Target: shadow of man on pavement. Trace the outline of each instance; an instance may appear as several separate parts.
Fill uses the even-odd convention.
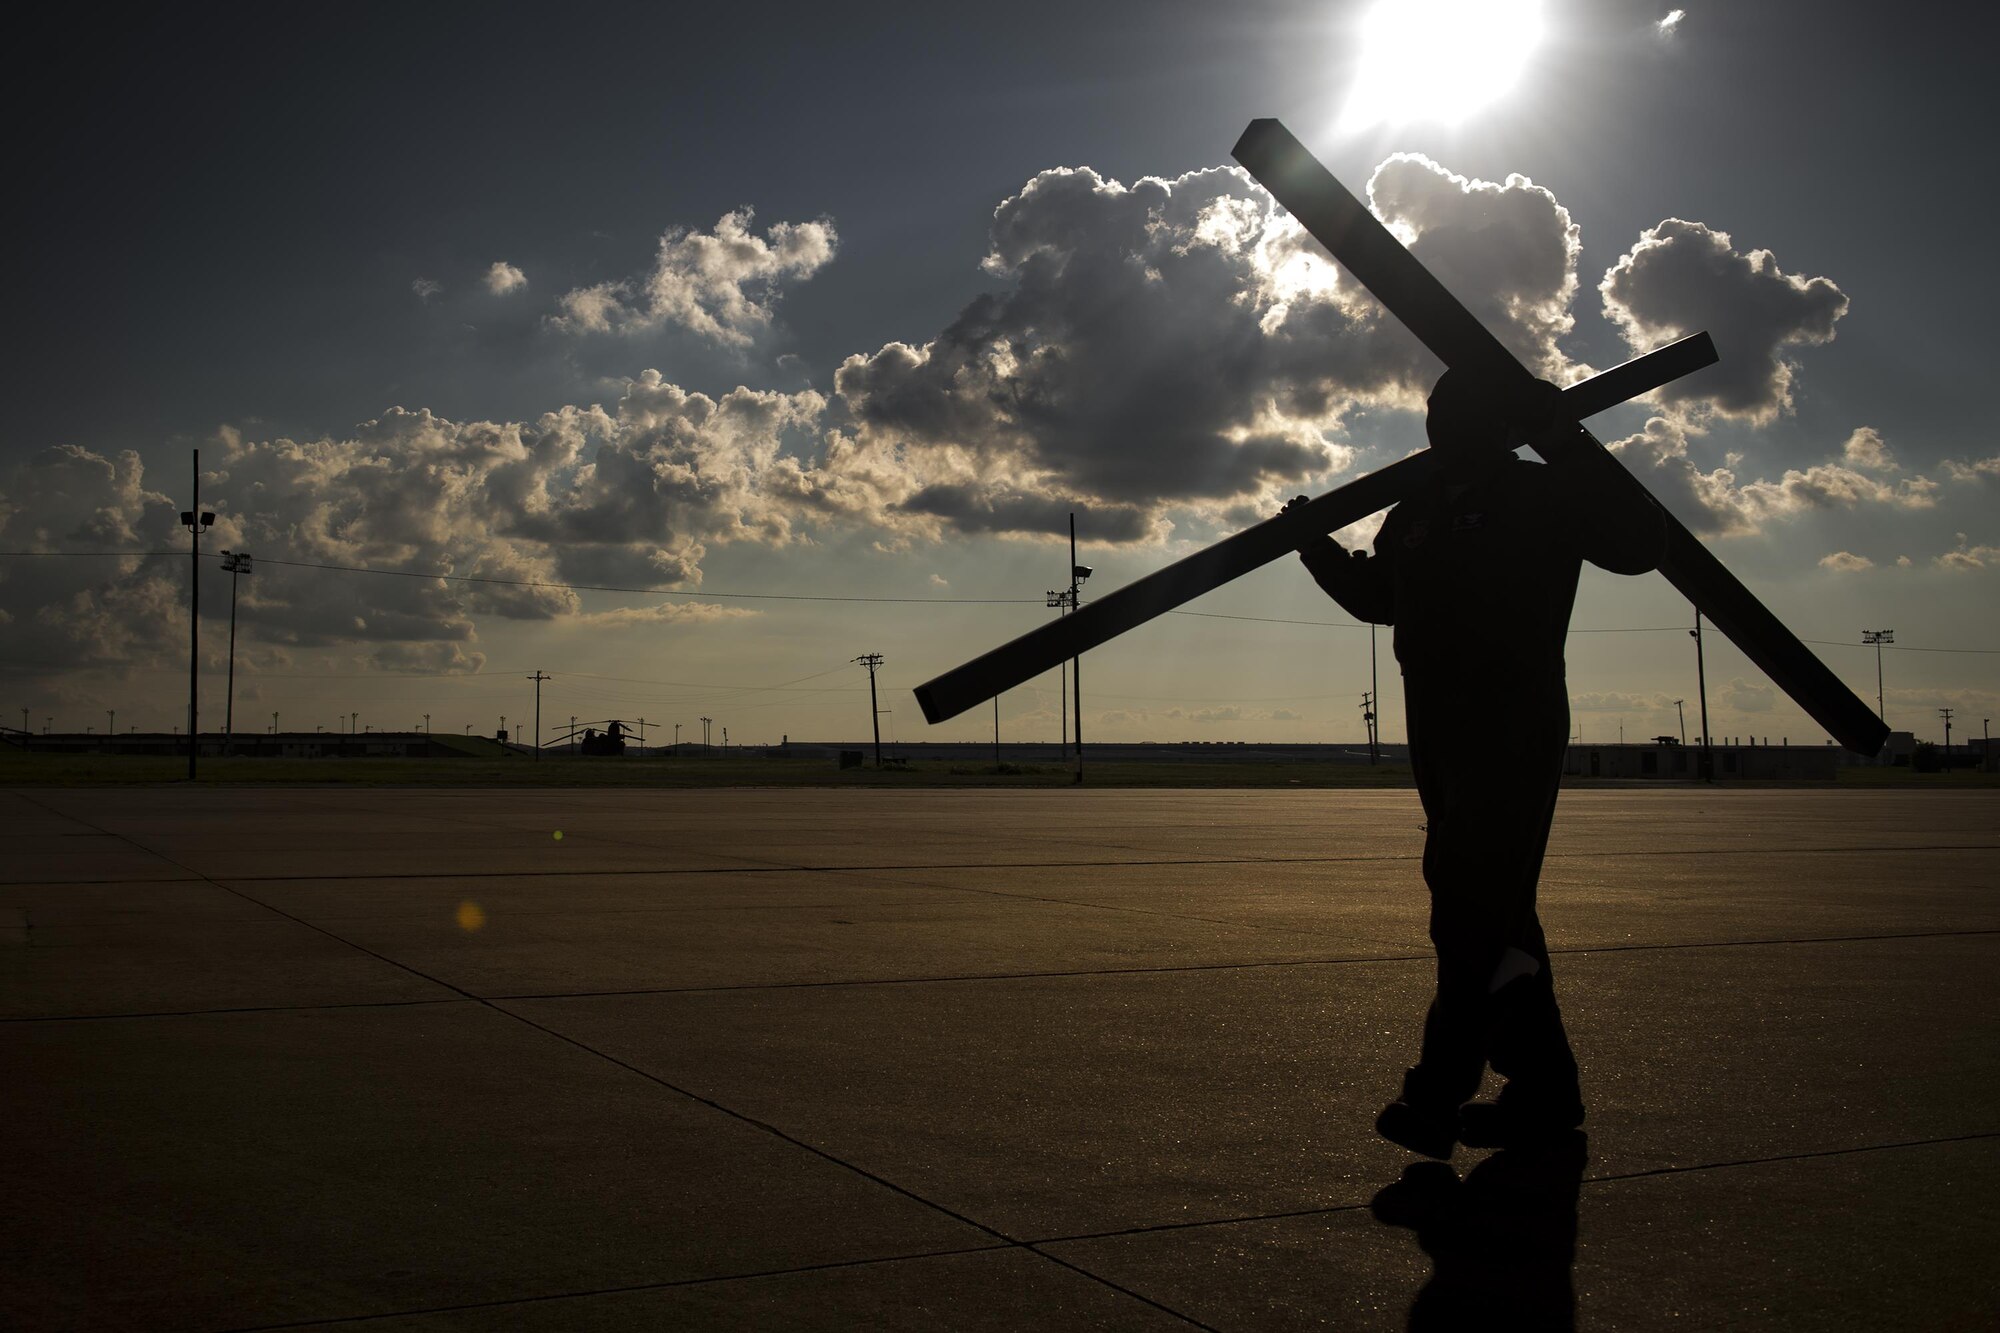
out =
[[[1420,1246],[1432,1258],[1435,1270],[1410,1307],[1408,1327],[1415,1333],[1461,1329],[1498,1322],[1513,1328],[1569,1332],[1577,1326],[1572,1270],[1576,1248],[1580,1186],[1587,1159],[1587,1136],[1578,1130],[1540,1145],[1496,1152],[1461,1178],[1447,1163],[1426,1160],[1407,1167],[1399,1180],[1380,1191],[1371,1203],[1371,1213],[1384,1224],[1412,1229]]]

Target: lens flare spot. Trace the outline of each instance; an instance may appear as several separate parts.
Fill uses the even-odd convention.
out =
[[[486,920],[486,912],[475,902],[468,900],[460,902],[456,912],[456,922],[466,932],[473,932],[482,928]]]
[[[560,841],[563,839],[564,835],[563,831],[559,829],[553,831],[553,839],[556,841]]]

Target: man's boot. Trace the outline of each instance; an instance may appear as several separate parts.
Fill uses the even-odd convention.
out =
[[[1380,1136],[1409,1150],[1439,1160],[1450,1159],[1459,1133],[1459,1108],[1455,1099],[1437,1091],[1420,1066],[1406,1071],[1401,1094],[1378,1114],[1375,1129]]]

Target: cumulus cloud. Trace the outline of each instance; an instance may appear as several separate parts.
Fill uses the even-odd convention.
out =
[[[496,261],[489,268],[482,279],[489,292],[495,295],[507,295],[526,286],[527,280],[522,270],[514,265],[505,261]]]
[[[1868,557],[1842,550],[1827,554],[1818,561],[1820,567],[1839,572],[1856,572],[1872,568],[1875,563]]]
[[[1571,695],[1571,711],[1629,714],[1634,713],[1646,713],[1673,708],[1672,698],[1662,694],[1647,696],[1627,692],[1597,691]]]
[[[642,333],[670,323],[731,347],[747,347],[771,322],[783,282],[807,280],[834,257],[838,238],[831,219],[774,224],[760,236],[751,232],[752,210],[746,206],[723,216],[710,233],[673,228],[661,236],[652,269],[643,275],[573,290],[559,298],[560,315],[552,320],[556,327],[576,333]]]
[[[1677,35],[1686,16],[1686,11],[1676,7],[1655,23],[1655,30],[1662,38],[1670,38]]]
[[[1695,530],[1728,537],[1755,532],[1766,522],[1809,510],[1847,508],[1870,504],[1913,510],[1933,507],[1939,484],[1919,475],[1891,481],[1834,461],[1784,471],[1777,480],[1738,481],[1739,455],[1728,455],[1723,466],[1704,472],[1690,455],[1689,441],[1694,429],[1685,421],[1665,416],[1650,418],[1641,432],[1607,445],[1624,454],[1649,489]],[[1856,446],[1851,436],[1842,454]]]
[[[1974,460],[1945,460],[1940,464],[1943,470],[1953,481],[1964,483],[2000,478],[2000,454],[1989,458]]]
[[[1939,568],[1961,572],[1980,570],[2000,565],[2000,547],[1972,544],[1965,533],[1956,533],[1956,548],[1935,558],[1934,563]]]
[[[566,407],[527,423],[454,422],[425,411],[393,410],[340,437],[252,441],[229,429],[204,451],[203,503],[219,516],[205,547],[281,556],[241,585],[242,608],[265,646],[323,649],[355,644],[402,644],[449,669],[474,660],[478,619],[550,620],[583,614],[574,584],[698,588],[707,550],[734,542],[790,544],[813,483],[785,443],[793,429],[809,434],[825,411],[819,395],[736,390],[718,399],[684,391],[651,372],[632,382],[613,409]],[[185,559],[133,556],[0,566],[0,602],[16,657],[77,666],[147,660],[184,633]],[[0,538],[17,549],[57,551],[167,549],[185,542],[172,498],[147,489],[136,452],[111,458],[66,445],[44,451],[0,478]],[[664,624],[737,615],[739,611],[703,606],[650,609],[643,623]],[[397,574],[366,575],[308,565],[363,567]],[[605,612],[605,623],[637,622],[638,613]]]
[[[721,605],[716,603],[695,602],[669,602],[643,607],[628,607],[585,613],[576,618],[577,622],[590,627],[611,629],[681,623],[709,623],[730,619],[754,618],[761,613],[753,609]]]
[[[1861,427],[1853,431],[1843,446],[1843,457],[1848,466],[1868,471],[1883,472],[1899,470],[1899,466],[1879,433],[1870,427]]]
[[[1153,541],[1169,530],[1168,510],[1270,512],[1280,496],[1347,467],[1355,451],[1342,437],[1347,416],[1358,407],[1418,407],[1436,369],[1418,344],[1240,170],[1219,168],[1126,185],[1083,168],[1044,171],[996,209],[985,270],[1004,286],[967,306],[952,324],[921,346],[898,342],[847,360],[835,379],[841,422],[824,464],[830,500],[887,526],[1026,534],[1063,532],[1071,509],[1094,541]],[[1374,205],[1512,346],[1540,368],[1559,368],[1556,340],[1569,329],[1578,239],[1567,214],[1548,192],[1517,176],[1500,185],[1458,177],[1425,158],[1401,154],[1385,162],[1369,184]]]
[[[433,279],[422,277],[418,277],[411,282],[411,289],[420,301],[427,302],[442,292],[443,288],[441,283]]]
[[[1789,358],[1793,349],[1830,342],[1849,300],[1828,278],[1785,274],[1769,250],[1738,251],[1730,235],[1692,221],[1672,217],[1643,232],[1637,245],[1606,271],[1599,287],[1605,312],[1636,352],[1706,329],[1724,352],[1720,363],[1655,392],[1661,402],[1765,424],[1792,409],[1796,364]]]
[[[185,643],[186,557],[127,555],[0,562],[0,608],[8,616],[7,669],[79,669],[155,658],[176,634]],[[8,549],[56,552],[166,550],[181,534],[176,503],[167,495],[145,488],[140,457],[130,449],[108,458],[71,444],[47,448],[17,464],[0,484],[0,541]]]
[[[1759,713],[1771,711],[1776,701],[1776,691],[1768,684],[1750,681],[1739,676],[1730,680],[1722,693],[1723,701],[1738,712]]]

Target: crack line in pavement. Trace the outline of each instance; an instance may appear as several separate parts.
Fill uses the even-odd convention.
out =
[[[805,865],[783,862],[764,862],[737,866],[522,870],[474,870],[262,875],[195,874],[203,880],[246,883],[450,879],[524,879],[562,877],[725,875],[928,872],[945,870],[1006,871],[1041,869],[1094,869],[1223,866],[1262,866],[1406,862],[1422,860],[1420,852],[1401,854],[1333,856],[1164,858],[1140,860],[1067,860],[1019,862],[959,862]],[[1837,855],[2000,850],[2000,844],[1913,844],[1839,847],[1764,848],[1646,849],[1611,852],[1549,852],[1544,860],[1597,860],[1778,855]],[[1,886],[147,882],[183,882],[187,880],[138,881],[115,879],[59,881],[36,880],[0,881]],[[613,841],[581,832],[567,836]],[[613,843],[619,845],[648,847],[652,844]]]
[[[1006,973],[947,974],[930,976],[789,981],[659,987],[551,993],[519,993],[493,996],[497,1000],[587,999],[635,995],[934,984],[1200,972],[1433,961],[1432,952],[1361,957],[1296,959]],[[1550,949],[1551,956],[1603,953],[1862,942],[1885,942],[1909,939],[1976,937],[2000,935],[2000,929],[1971,929],[1958,931],[1734,941],[1586,946]]]
[[[747,1281],[974,1254],[1005,1253],[1028,1247],[1012,1243],[918,1252],[858,1260],[837,1261],[766,1270],[529,1295],[447,1305],[412,1308],[353,1315],[323,1317],[281,1323],[239,1326],[220,1333],[274,1333],[279,1330],[359,1323],[397,1318],[414,1317],[673,1289],[685,1287]]]
[[[1003,1232],[795,1136],[777,1126],[681,1086],[600,1049],[410,965],[394,959],[218,881],[125,834],[100,830],[146,853],[204,879],[224,891],[395,968],[450,991],[485,1008],[626,1071],[661,1088],[752,1127],[950,1219],[1076,1273],[1194,1327],[1214,1332],[1209,1325],[1100,1275],[1026,1245]],[[74,819],[90,828],[100,827],[82,819]]]
[[[1615,1184],[1635,1180],[1874,1153],[2000,1140],[2000,1130],[1952,1136],[1820,1150],[1711,1163],[1698,1163],[1584,1177],[1581,1186]],[[1369,1210],[1371,1203],[1351,1203],[1268,1213],[1144,1225],[1097,1232],[1039,1238],[1023,1243],[1030,1247],[1064,1244],[1206,1228],[1247,1225]]]
[[[215,1016],[258,1013],[295,1013],[325,1010],[414,1007],[430,1005],[452,1005],[475,1002],[454,997],[442,999],[331,1002],[310,1004],[247,1006],[175,1011],[140,1011],[98,1014],[63,1014],[36,1016],[0,1016],[0,1024],[59,1022],[79,1022]]]

